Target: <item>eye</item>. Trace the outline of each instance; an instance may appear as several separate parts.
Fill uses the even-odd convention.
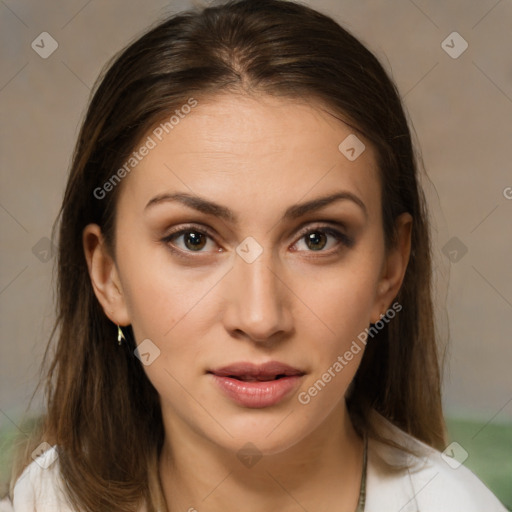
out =
[[[341,250],[341,246],[352,247],[354,240],[346,235],[342,232],[330,226],[318,226],[313,228],[309,227],[301,231],[299,240],[292,246],[295,251],[334,253]],[[221,252],[223,250],[218,247],[208,230],[198,228],[194,226],[186,226],[167,235],[162,241],[167,244],[172,251],[180,255],[191,253]]]
[[[293,247],[299,246],[298,250],[305,250],[308,252],[336,252],[336,250],[340,250],[340,244],[350,248],[354,243],[352,239],[340,231],[328,226],[318,226],[320,227],[309,228],[301,232],[301,238],[295,243]],[[299,248],[302,243],[305,249]]]
[[[182,252],[208,252],[208,246],[212,250],[211,244],[216,245],[212,238],[207,231],[202,230],[195,227],[188,227],[172,233],[165,237],[162,241],[175,247]]]

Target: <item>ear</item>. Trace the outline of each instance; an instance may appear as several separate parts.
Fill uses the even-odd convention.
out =
[[[377,287],[377,292],[371,318],[371,323],[376,323],[389,307],[392,301],[397,295],[402,284],[410,257],[412,225],[413,219],[409,213],[403,213],[396,218],[395,226],[397,237],[396,242],[390,249],[385,260]]]
[[[102,306],[107,317],[116,324],[123,326],[131,324],[127,308],[125,299],[115,263],[106,246],[100,227],[96,224],[89,224],[84,228],[82,236],[83,246],[88,267],[89,274],[95,295]]]

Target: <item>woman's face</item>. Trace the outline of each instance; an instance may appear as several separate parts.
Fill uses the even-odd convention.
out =
[[[380,193],[374,150],[359,134],[366,149],[354,160],[361,147],[341,143],[355,132],[314,105],[276,98],[224,95],[200,102],[160,141],[153,132],[147,133],[157,143],[123,181],[117,208],[115,265],[104,273],[106,294],[96,291],[112,321],[132,326],[147,376],[159,393],[166,430],[172,435],[187,432],[234,451],[250,441],[263,453],[277,453],[297,443],[335,417],[365,349],[357,337],[389,307],[406,269],[397,259],[387,267],[382,226]]]

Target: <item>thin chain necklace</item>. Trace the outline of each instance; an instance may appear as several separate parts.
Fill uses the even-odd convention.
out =
[[[368,439],[365,433],[364,440],[363,467],[358,504],[355,512],[364,512],[365,508],[366,496],[366,484],[367,462],[367,451]]]

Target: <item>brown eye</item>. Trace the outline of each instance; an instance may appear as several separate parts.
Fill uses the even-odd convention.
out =
[[[189,253],[193,252],[200,253],[211,252],[209,245],[213,244],[213,248],[216,245],[211,236],[202,230],[189,228],[187,229],[182,229],[170,234],[162,240],[171,247],[175,248],[183,253]]]
[[[184,245],[189,249],[193,251],[196,250],[201,250],[206,244],[207,238],[205,234],[194,231],[188,231],[183,234]]]
[[[325,227],[309,228],[301,233],[299,239],[294,245],[298,251],[310,252],[331,253],[337,250],[341,250],[343,245],[344,247],[349,248],[353,246],[354,240],[343,233],[333,228],[327,226]]]
[[[305,235],[304,239],[308,248],[314,251],[321,250],[326,246],[327,242],[327,237],[325,233],[318,231],[313,231],[306,235]]]

